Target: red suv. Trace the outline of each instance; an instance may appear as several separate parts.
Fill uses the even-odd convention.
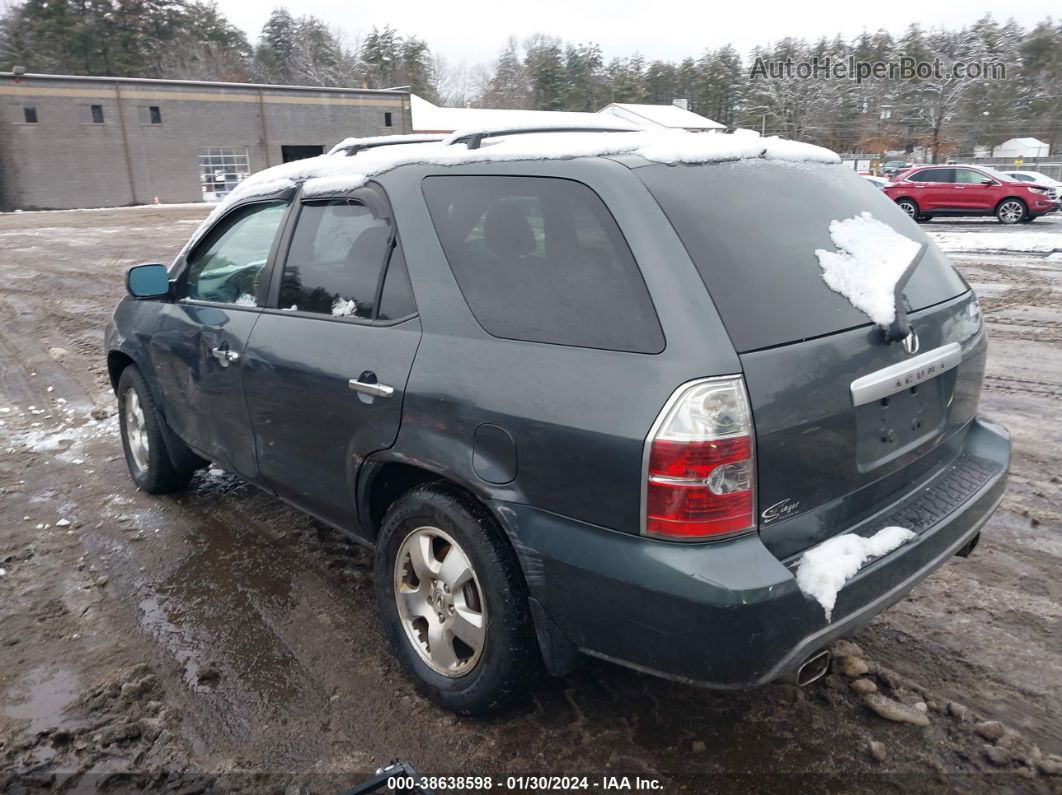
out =
[[[1049,197],[1049,188],[1019,181],[991,168],[980,166],[957,165],[939,166],[916,166],[898,175],[892,185],[885,187],[885,193],[916,221],[926,221],[937,215],[960,216],[994,215],[1001,223],[1008,224],[1032,221],[1039,216],[1058,210],[1060,204]]]

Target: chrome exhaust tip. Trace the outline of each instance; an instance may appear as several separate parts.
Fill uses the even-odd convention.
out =
[[[794,675],[794,681],[800,687],[804,687],[823,678],[828,673],[832,656],[828,650],[822,650],[812,655],[799,666]]]

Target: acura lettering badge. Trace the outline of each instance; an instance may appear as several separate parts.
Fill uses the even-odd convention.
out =
[[[907,354],[912,355],[918,352],[920,345],[919,339],[914,329],[911,329],[907,336],[903,339],[902,344],[904,349]]]

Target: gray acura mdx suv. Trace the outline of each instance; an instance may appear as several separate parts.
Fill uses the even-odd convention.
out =
[[[173,264],[134,267],[105,339],[109,370],[118,401],[126,460],[136,485],[153,494],[181,488],[209,460],[374,548],[380,618],[395,653],[424,694],[459,713],[481,712],[527,692],[538,670],[564,673],[585,653],[679,680],[726,688],[756,685],[795,671],[805,681],[823,673],[827,643],[859,629],[956,553],[968,554],[1003,495],[1011,448],[1006,430],[977,414],[987,344],[977,298],[936,247],[890,200],[824,150],[774,139],[605,131],[505,130],[442,139],[351,139],[322,157],[270,169],[248,179],[214,212]],[[863,543],[885,527],[907,543],[864,555],[850,571],[832,570],[831,541]],[[862,281],[824,279],[827,257],[862,270]],[[888,302],[872,311],[856,295],[886,277]],[[817,591],[796,574],[814,558],[820,582]],[[873,230],[874,239],[844,234],[849,222]],[[881,262],[903,256],[892,278]],[[821,597],[821,583],[833,579],[832,601]]]

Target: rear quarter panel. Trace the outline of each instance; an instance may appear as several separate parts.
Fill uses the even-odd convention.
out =
[[[448,474],[486,497],[535,506],[612,529],[639,532],[642,450],[646,435],[663,404],[679,384],[697,377],[739,372],[739,362],[705,288],[664,215],[638,180],[621,164],[598,158],[541,163],[504,163],[448,168],[406,167],[379,178],[394,207],[424,331],[405,395],[402,427],[390,456]],[[460,292],[437,237],[420,190],[422,178],[435,173],[550,177],[579,180],[597,192],[615,217],[646,280],[666,341],[664,352],[654,355],[625,353],[501,339],[490,336],[477,323]],[[490,484],[478,477],[472,465],[473,435],[483,422],[505,428],[516,444],[516,477],[506,485]]]

